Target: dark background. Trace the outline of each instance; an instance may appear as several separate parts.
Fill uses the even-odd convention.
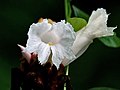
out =
[[[64,0],[1,0],[0,3],[0,90],[9,90],[10,88],[10,82],[11,76],[10,71],[11,73],[11,68],[16,67],[19,65],[19,59],[21,55],[20,50],[17,45],[18,44],[25,46],[27,38],[27,34],[29,27],[32,23],[37,22],[39,18],[43,17],[44,18],[50,18],[55,21],[60,21],[61,19],[65,19],[64,6]],[[97,39],[95,39],[86,52],[77,60],[73,62],[70,66],[70,75],[72,84],[74,88],[74,90],[88,90],[89,88],[102,86],[103,87],[110,87],[120,89],[120,60],[119,58],[120,48],[110,48],[105,46]],[[105,8],[109,14],[110,13],[111,13],[109,17],[108,24],[108,26],[116,26],[118,27],[115,31],[120,38],[120,7],[119,0],[108,1],[104,0],[72,0],[71,4],[75,5],[90,15],[92,11],[97,9],[98,8]]]

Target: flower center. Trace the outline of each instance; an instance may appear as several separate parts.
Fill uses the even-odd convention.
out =
[[[51,42],[48,43],[49,46],[53,46],[55,44]]]
[[[50,46],[52,46],[56,44],[60,41],[60,37],[53,31],[49,31],[47,32],[41,36],[41,39],[42,41]]]

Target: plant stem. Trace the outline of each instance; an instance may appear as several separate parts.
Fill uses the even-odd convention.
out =
[[[64,0],[65,6],[65,15],[67,21],[71,16],[72,10],[71,9],[70,0]]]

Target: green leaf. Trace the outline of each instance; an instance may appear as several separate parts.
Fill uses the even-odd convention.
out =
[[[65,0],[65,16],[67,21],[71,16],[72,10],[71,9],[70,0]]]
[[[68,21],[73,27],[75,31],[77,31],[84,27],[85,25],[86,27],[87,21],[86,20],[82,18],[78,18],[74,17],[75,18],[69,18]]]
[[[89,15],[81,10],[75,6],[74,5],[72,6],[74,13],[74,14],[76,17],[85,18],[83,19],[87,20],[89,19]]]
[[[105,87],[98,87],[89,89],[90,90],[119,90],[117,89]]]
[[[109,47],[114,47],[115,48],[120,47],[120,38],[115,35],[117,34],[115,34],[112,36],[102,37],[98,39],[103,43],[103,44]]]

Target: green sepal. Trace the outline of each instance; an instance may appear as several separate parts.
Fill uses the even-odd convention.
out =
[[[81,29],[85,26],[86,26],[87,22],[85,19],[81,18],[73,17],[75,18],[69,18],[68,21],[73,27],[75,31],[77,31]]]

